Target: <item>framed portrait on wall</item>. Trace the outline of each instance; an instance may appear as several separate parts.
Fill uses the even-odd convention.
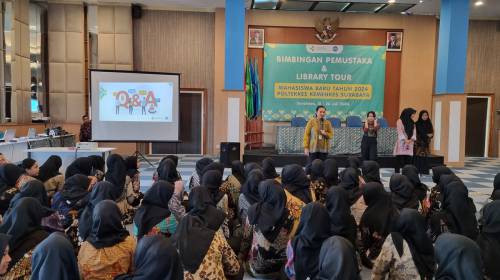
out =
[[[259,29],[249,28],[248,31],[248,48],[264,48],[264,29]]]
[[[386,33],[386,50],[389,51],[394,51],[399,52],[402,50],[403,40],[403,32],[400,32],[390,31]]]

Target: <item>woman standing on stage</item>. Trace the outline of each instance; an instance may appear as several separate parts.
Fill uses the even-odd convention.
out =
[[[427,160],[427,157],[430,153],[430,142],[433,136],[433,126],[428,113],[425,109],[419,112],[419,118],[416,124],[417,138],[416,145],[415,166],[417,167],[420,174],[429,174],[429,168]]]
[[[305,129],[304,136],[304,153],[309,157],[308,162],[306,167],[306,171],[308,171],[313,160],[316,159],[326,160],[328,155],[329,145],[329,140],[333,138],[333,130],[330,122],[325,120],[324,118],[326,114],[326,108],[322,105],[316,106],[315,118],[310,119],[307,124]]]
[[[364,134],[363,135],[361,146],[361,155],[363,161],[368,160],[375,161],[377,156],[377,132],[379,128],[379,125],[377,121],[375,111],[371,111],[367,113],[367,118],[364,124],[363,129]]]
[[[402,112],[399,118],[396,123],[397,131],[398,135],[394,150],[394,154],[398,159],[400,163],[400,168],[407,164],[411,164],[412,160],[414,147],[414,143],[416,140],[416,132],[415,123],[413,120],[414,115],[416,114],[416,110],[412,108],[405,108]]]

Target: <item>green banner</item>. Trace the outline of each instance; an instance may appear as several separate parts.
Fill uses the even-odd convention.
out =
[[[325,45],[286,44],[265,44],[264,53],[264,80],[263,103],[263,117],[265,121],[288,121],[295,116],[309,118],[313,116],[316,105],[324,105],[327,109],[327,117],[335,116],[344,120],[346,116],[356,115],[364,117],[368,111],[375,111],[379,117],[383,115],[386,50],[384,46]]]

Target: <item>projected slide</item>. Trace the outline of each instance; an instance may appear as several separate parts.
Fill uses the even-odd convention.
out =
[[[138,83],[116,82],[99,82],[99,121],[145,122],[172,122],[173,102],[173,83],[167,82],[142,82]]]

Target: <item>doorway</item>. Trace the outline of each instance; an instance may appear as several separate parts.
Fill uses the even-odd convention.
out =
[[[470,157],[488,157],[489,146],[490,144],[491,107],[491,96],[468,96],[467,99],[466,132],[465,147],[465,156]]]
[[[181,89],[179,97],[179,142],[157,142],[151,143],[151,154],[204,154],[205,131],[206,127],[205,120],[205,116],[206,92],[203,90],[183,90]]]

